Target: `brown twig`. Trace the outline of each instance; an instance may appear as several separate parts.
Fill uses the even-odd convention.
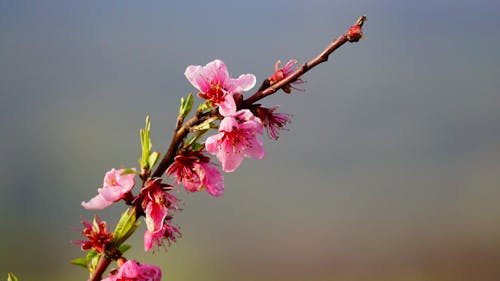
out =
[[[173,162],[179,148],[179,147],[184,139],[190,131],[191,128],[202,123],[204,121],[215,114],[216,114],[216,111],[212,111],[207,113],[198,113],[190,119],[183,125],[178,127],[174,134],[172,138],[171,143],[166,153],[152,175],[152,177],[160,177],[164,174],[167,169]]]
[[[89,281],[100,281],[102,278],[102,276],[105,271],[112,261],[113,260],[105,255],[103,255],[99,261],[95,270],[93,274],[88,280]]]

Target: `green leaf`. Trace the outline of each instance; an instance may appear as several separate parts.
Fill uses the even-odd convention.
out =
[[[219,120],[215,117],[211,117],[213,118],[209,118],[203,122],[199,125],[194,127],[193,130],[198,131],[202,131],[203,133],[208,130],[212,128],[216,128],[218,127],[214,124],[212,123],[217,120]]]
[[[70,263],[77,266],[80,266],[86,269],[90,272],[94,271],[101,256],[95,249],[91,249],[87,254],[85,257],[73,259]]]
[[[88,262],[86,258],[75,258],[77,259],[73,259],[70,263],[74,265],[84,267],[82,268],[88,269]]]
[[[154,152],[150,153],[148,160],[148,163],[149,167],[153,167],[158,161],[160,157],[160,153],[158,152]]]
[[[122,175],[133,174],[137,174],[138,172],[134,169],[127,168],[129,169],[125,169],[121,174]]]
[[[101,257],[101,254],[97,253],[97,250],[96,252],[94,248],[93,250],[89,251],[88,255],[87,253],[88,268],[89,272],[94,272]]]
[[[190,92],[185,100],[182,96],[181,99],[181,103],[179,111],[179,115],[184,117],[188,115],[190,112],[193,106],[193,96]]]
[[[210,100],[209,102],[208,100],[203,103],[199,105],[197,111],[202,112],[208,111],[208,110],[212,109],[210,102]]]
[[[122,244],[121,246],[120,244],[119,251],[122,253],[124,253],[130,249],[131,249],[132,246],[127,244]]]
[[[146,117],[145,128],[140,130],[141,145],[142,151],[140,163],[141,169],[148,170],[152,167],[149,166],[149,161],[148,161],[151,150],[152,145],[150,137],[150,117],[148,116]]]
[[[13,273],[9,272],[8,275],[7,281],[18,281],[18,279]]]
[[[125,241],[130,237],[140,224],[136,222],[136,214],[135,209],[127,209],[122,215],[114,231],[113,237],[110,243],[110,247],[114,248],[118,247]]]
[[[197,142],[194,142],[191,146],[192,150],[194,151],[198,151],[202,149],[203,149],[204,145],[205,144],[201,144]]]

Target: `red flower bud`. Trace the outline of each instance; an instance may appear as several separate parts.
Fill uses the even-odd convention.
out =
[[[351,42],[356,42],[360,40],[363,37],[362,30],[361,26],[357,25],[354,25],[350,27],[346,34],[347,40]]]

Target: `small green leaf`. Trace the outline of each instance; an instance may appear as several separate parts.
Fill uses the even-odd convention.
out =
[[[141,145],[142,151],[140,163],[141,169],[148,170],[152,167],[148,166],[148,163],[149,165],[148,159],[151,152],[152,142],[151,144],[150,133],[150,117],[148,116],[146,117],[145,128],[140,130]]]
[[[204,112],[210,110],[212,108],[210,104],[210,100],[209,102],[208,100],[203,103],[199,105],[197,111],[202,112]]]
[[[193,96],[190,92],[185,100],[182,96],[181,99],[181,105],[179,111],[179,115],[184,117],[188,115],[191,110],[193,106]]]
[[[110,247],[114,248],[118,247],[125,241],[130,237],[140,224],[140,222],[136,224],[136,214],[135,209],[127,209],[122,215],[114,231],[113,239],[110,242]]]
[[[153,167],[156,164],[160,157],[160,153],[158,152],[154,152],[150,153],[148,160],[148,163],[149,167]]]
[[[125,169],[121,174],[122,175],[133,174],[137,174],[138,172],[134,169],[127,168],[129,169]]]
[[[191,146],[192,150],[194,151],[198,151],[202,149],[203,149],[204,145],[205,144],[201,144],[197,142],[194,142]]]
[[[101,256],[95,249],[93,249],[88,252],[86,257],[87,261],[87,267],[89,271],[89,272],[93,272],[95,270]]]
[[[18,279],[13,273],[9,272],[8,275],[7,281],[18,281]]]
[[[73,259],[70,263],[74,265],[84,267],[82,268],[88,269],[88,262],[86,258],[75,258],[77,259]]]
[[[206,131],[212,128],[216,128],[218,126],[216,126],[212,123],[217,120],[219,120],[215,117],[211,117],[213,118],[209,118],[203,122],[199,125],[194,127],[193,130],[198,131]]]
[[[124,253],[130,249],[131,249],[132,246],[127,244],[122,244],[121,246],[120,244],[119,251],[122,253]]]
[[[91,272],[96,269],[94,268],[96,267],[101,255],[94,249],[91,249],[87,254],[85,257],[79,258],[74,259],[69,262],[72,264],[78,266],[80,266],[86,269],[90,272]]]

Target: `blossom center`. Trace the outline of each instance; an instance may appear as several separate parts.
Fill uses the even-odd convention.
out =
[[[207,91],[206,95],[207,99],[208,99],[214,103],[220,103],[224,100],[225,94],[220,81],[214,82],[216,81],[212,81],[210,87],[209,91]]]
[[[252,134],[251,134],[246,130],[242,130],[235,128],[230,132],[225,132],[224,137],[226,143],[230,143],[234,150],[240,151],[242,147],[251,147],[252,145],[251,138],[252,140]]]

